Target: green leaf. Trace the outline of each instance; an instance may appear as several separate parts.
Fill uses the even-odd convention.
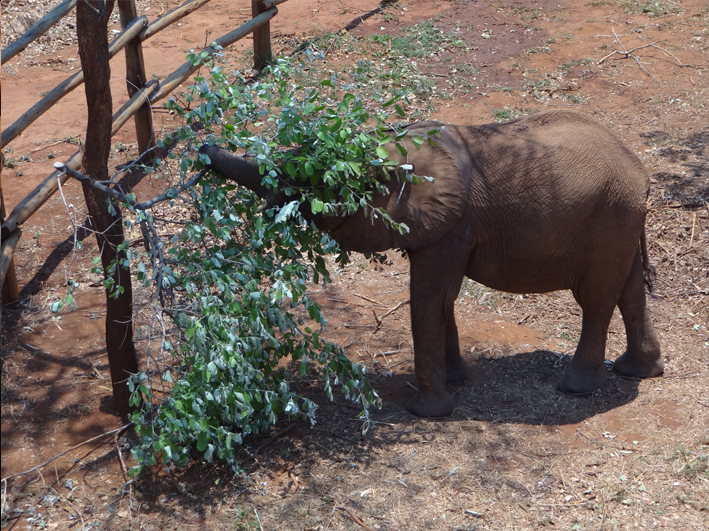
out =
[[[313,214],[317,214],[323,211],[323,203],[322,201],[317,199],[313,199],[311,202],[311,209]]]
[[[394,97],[389,98],[386,102],[382,103],[382,107],[384,108],[388,107],[392,105],[396,102],[396,98]]]
[[[201,432],[199,436],[197,442],[197,450],[201,452],[205,451],[209,443],[209,438],[210,440],[209,434],[205,432]]]
[[[417,149],[418,149],[422,146],[426,139],[423,136],[419,135],[415,135],[413,136],[412,137],[412,141]]]
[[[402,107],[397,103],[396,105],[395,103],[395,109],[398,115],[403,118],[403,117],[407,116],[406,115]]]
[[[385,160],[389,157],[389,153],[387,149],[382,146],[378,146],[376,150],[377,155],[382,159],[386,159]]]
[[[408,155],[408,151],[404,145],[398,142],[395,144],[396,148],[402,156],[406,156]]]

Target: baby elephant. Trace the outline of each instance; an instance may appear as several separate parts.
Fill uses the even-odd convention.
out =
[[[604,361],[608,326],[616,304],[621,311],[627,333],[627,349],[612,366],[620,374],[642,378],[655,376],[664,372],[659,341],[646,306],[643,273],[647,265],[644,228],[649,179],[639,160],[606,128],[584,114],[556,109],[504,123],[475,126],[421,123],[409,126],[409,138],[438,128],[441,136],[417,149],[407,143],[408,157],[389,147],[390,157],[412,166],[416,175],[434,177],[415,186],[394,180],[390,182],[391,195],[375,195],[374,206],[384,207],[395,221],[406,224],[411,231],[403,235],[359,213],[343,217],[311,216],[316,225],[330,234],[347,251],[371,252],[405,248],[411,263],[410,288],[415,367],[419,388],[406,405],[417,416],[434,417],[451,415],[455,405],[445,383],[466,378],[467,368],[461,357],[453,306],[465,276],[497,290],[520,294],[570,289],[583,312],[582,331],[575,355],[556,387],[564,393],[585,394],[602,387],[607,377]],[[199,152],[209,157],[211,167],[230,179],[251,189],[273,206],[294,198],[263,186],[257,165],[215,146],[203,145]],[[300,211],[310,213],[308,205]]]

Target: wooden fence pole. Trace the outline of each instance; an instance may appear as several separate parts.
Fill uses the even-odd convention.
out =
[[[2,257],[0,260],[1,268],[0,275],[1,295],[0,304],[4,305],[19,301],[19,288],[16,275],[14,262],[12,255],[20,235],[20,230],[16,229],[12,234],[6,234],[3,231],[2,240]],[[2,187],[1,174],[5,164],[5,156],[1,153],[0,180],[0,222],[5,220],[5,213],[4,198],[2,192]]]
[[[270,23],[268,21],[254,30],[253,35],[254,65],[254,69],[261,72],[272,60],[272,53],[270,35]],[[252,0],[252,17],[255,18],[263,12],[267,10],[260,0]]]
[[[169,75],[157,86],[151,85],[143,88],[117,111],[113,116],[112,135],[116,133],[142,104],[142,99],[148,97],[152,104],[167,96],[189,77],[200,65],[194,65],[191,61],[187,61],[180,67]],[[12,211],[3,225],[4,230],[13,231],[16,227],[26,222],[58,189],[58,181],[62,183],[69,179],[69,175],[56,170],[20,202]],[[216,39],[215,43],[223,48],[232,44],[252,32],[254,28],[265,23],[277,14],[277,8],[272,8],[234,30]],[[64,163],[75,169],[81,168],[81,152],[77,151]],[[211,57],[215,49],[210,46],[205,49]]]
[[[172,10],[150,23],[146,29],[141,33],[140,38],[143,41],[151,37],[163,29],[198,9],[205,4],[212,0],[187,0],[180,6]]]
[[[14,251],[19,241],[21,231],[18,227],[12,234],[2,240],[2,254],[0,260],[1,267],[0,274],[0,282],[2,282],[2,305],[8,304],[19,300],[19,289],[16,277],[13,256]]]
[[[124,48],[127,72],[126,76],[129,98],[133,97],[146,83],[145,69],[141,41],[139,37],[129,42]],[[145,163],[153,158],[152,153],[148,150],[155,145],[153,133],[153,128],[151,107],[146,99],[146,104],[137,111],[134,116],[140,161]],[[138,18],[135,0],[125,1],[118,1],[121,24],[124,31]]]

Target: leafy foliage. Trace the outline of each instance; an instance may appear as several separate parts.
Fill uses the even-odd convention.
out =
[[[197,76],[182,105],[173,99],[166,106],[185,119],[186,126],[165,140],[164,145],[182,146],[179,162],[182,179],[208,162],[203,154],[197,159],[193,151],[205,138],[194,131],[203,129],[208,140],[245,152],[259,164],[267,186],[287,186],[294,200],[261,213],[256,195],[234,185],[213,172],[185,194],[195,213],[168,245],[158,241],[137,264],[139,280],[158,287],[147,336],[155,336],[165,310],[176,326],[177,336],[163,335],[158,349],[149,344],[149,360],[158,361],[129,381],[133,405],[140,408],[132,415],[143,443],[133,451],[140,465],[132,471],[137,474],[144,465],[186,465],[194,447],[209,461],[217,457],[239,471],[235,450],[246,435],[266,431],[281,416],[302,416],[315,423],[316,404],[294,392],[289,382],[292,371],[303,378],[317,365],[327,395],[333,399],[333,386],[340,385],[346,397],[362,405],[362,416],[368,421],[368,408],[381,402],[365,377],[365,367],[352,363],[341,349],[320,337],[326,320],[321,310],[305,293],[309,281],[330,281],[323,255],[339,251],[335,242],[306,222],[299,209],[306,203],[314,214],[350,214],[361,208],[403,233],[408,227],[394,223],[385,211],[369,207],[374,190],[384,191],[392,173],[411,182],[418,182],[407,164],[398,169],[384,146],[394,141],[400,153],[406,154],[405,134],[390,130],[384,108],[393,109],[400,118],[405,117],[401,94],[379,101],[380,109],[375,112],[351,91],[343,95],[336,79],[325,79],[316,88],[293,84],[290,63],[281,59],[257,82],[249,85],[239,74],[232,83],[219,66],[212,66],[209,79]],[[155,221],[152,212],[136,212],[143,231]],[[424,137],[413,137],[412,144],[420,146]],[[196,54],[187,58],[201,61]],[[340,252],[340,262],[348,258]],[[147,232],[146,239],[157,240]]]

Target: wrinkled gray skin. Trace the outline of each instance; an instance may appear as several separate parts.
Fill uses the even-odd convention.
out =
[[[620,309],[626,327],[627,349],[612,366],[620,374],[643,378],[659,375],[664,371],[659,342],[646,306],[642,272],[647,259],[643,244],[648,178],[640,162],[609,130],[583,114],[567,111],[550,111],[505,123],[476,126],[445,125],[433,147],[426,143],[419,151],[408,142],[408,159],[395,155],[401,163],[414,164],[414,174],[436,178],[415,186],[390,182],[390,196],[377,196],[374,204],[385,207],[396,221],[407,223],[412,232],[403,236],[359,214],[348,217],[315,217],[316,226],[329,232],[344,250],[366,252],[406,248],[411,264],[410,286],[412,326],[418,389],[406,406],[415,415],[430,417],[451,415],[455,405],[445,382],[465,379],[468,373],[460,351],[453,306],[465,275],[492,288],[513,293],[531,293],[570,289],[583,311],[582,332],[576,353],[556,387],[563,393],[585,394],[601,387],[607,379],[604,363],[607,329],[616,304]],[[204,145],[199,151],[209,156],[212,168],[254,191],[273,206],[286,201],[285,194],[264,188],[257,168],[248,161],[216,147]],[[410,134],[422,134],[442,124],[423,123],[409,126]]]

